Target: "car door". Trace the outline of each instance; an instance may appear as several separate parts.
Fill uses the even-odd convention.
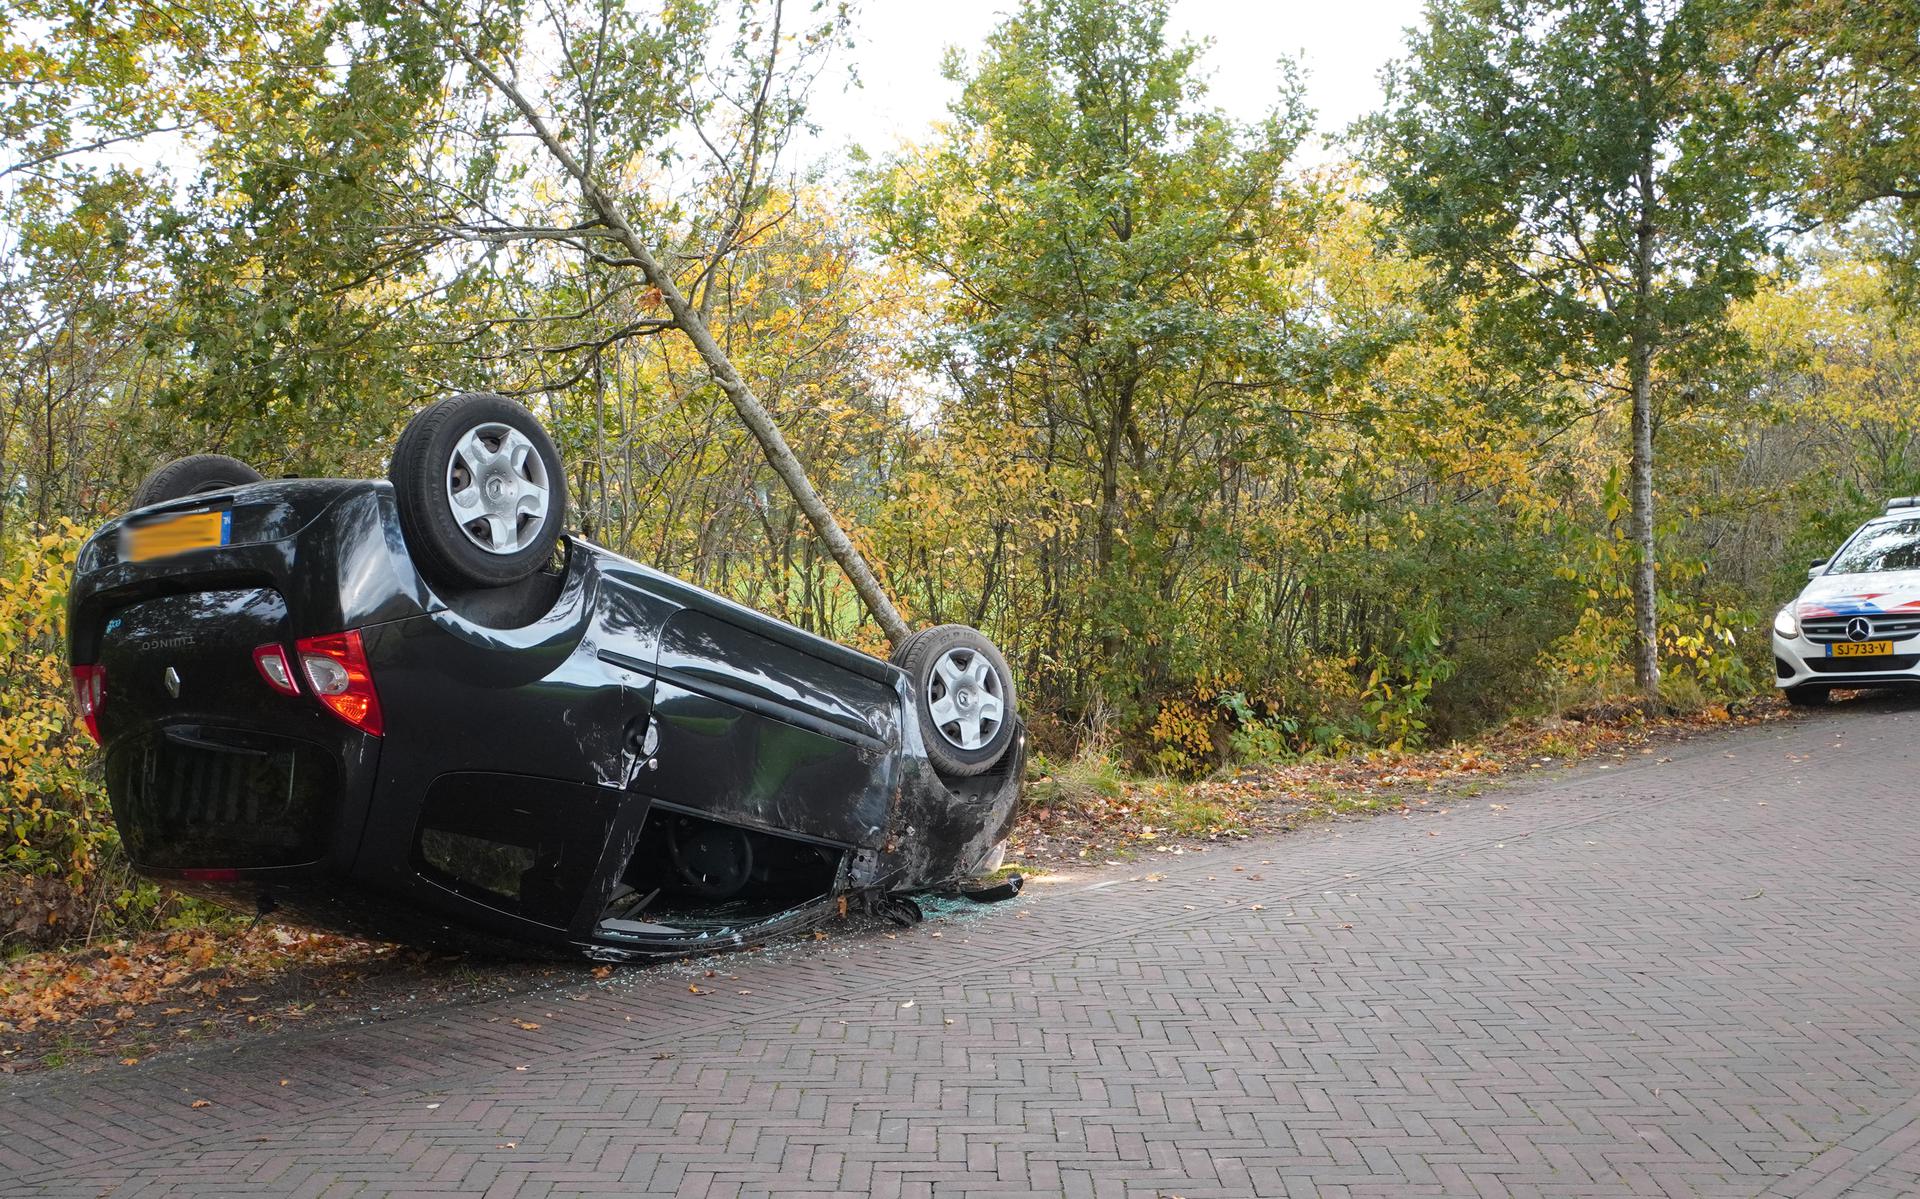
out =
[[[795,643],[806,636],[777,637],[715,612],[689,606],[671,615],[660,634],[653,710],[658,736],[656,762],[642,785],[658,800],[744,827],[789,833],[847,846],[877,844],[885,823],[896,730],[897,693],[886,683],[805,651]]]
[[[592,555],[577,554],[558,597],[543,617],[521,628],[490,629],[448,609],[364,630],[386,721],[379,802],[372,809],[355,868],[361,878],[388,891],[412,894],[471,916],[464,903],[558,930],[589,917],[609,885],[603,866],[644,818],[647,800],[635,781],[644,768],[659,628],[678,605],[598,575]]]

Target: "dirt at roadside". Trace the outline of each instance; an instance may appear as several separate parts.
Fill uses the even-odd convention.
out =
[[[238,929],[199,928],[96,943],[83,948],[28,954],[0,965],[0,1073],[15,1074],[55,1068],[133,1065],[156,1054],[274,1030],[376,1020],[422,1008],[473,1001],[564,982],[579,973],[568,963],[490,962],[266,924]]]
[[[1221,777],[1186,783],[1132,779],[1119,786],[1096,789],[1070,779],[1037,779],[1030,785],[1007,861],[1040,870],[1120,863],[1205,850],[1207,846],[1257,835],[1289,832],[1307,823],[1432,808],[1475,796],[1494,785],[1595,758],[1659,757],[1661,747],[1703,733],[1779,720],[1790,714],[1784,702],[1771,696],[1728,707],[1716,706],[1696,714],[1645,720],[1630,704],[1514,723],[1472,743],[1415,751],[1374,751],[1337,758],[1243,768]]]

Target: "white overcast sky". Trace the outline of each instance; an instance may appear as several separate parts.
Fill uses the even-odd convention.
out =
[[[1381,66],[1403,53],[1404,29],[1420,23],[1422,0],[1171,0],[1170,34],[1209,41],[1201,66],[1209,76],[1211,102],[1237,116],[1249,119],[1270,109],[1277,89],[1277,58],[1290,54],[1306,69],[1307,101],[1317,111],[1316,129],[1337,133],[1379,104]],[[955,90],[939,73],[944,48],[957,45],[970,59],[980,51],[990,30],[1014,4],[1009,0],[865,0],[856,14],[854,59],[863,87],[847,90],[831,79],[822,79],[809,113],[820,128],[819,153],[854,144],[880,155],[895,148],[902,139],[923,140],[931,123],[943,117]],[[1302,156],[1313,160],[1322,154],[1309,146]]]
[[[1170,0],[1170,36],[1206,42],[1200,66],[1208,81],[1210,103],[1246,120],[1268,112],[1277,94],[1279,57],[1289,55],[1302,66],[1317,131],[1334,135],[1379,105],[1379,72],[1388,60],[1404,54],[1405,29],[1420,22],[1424,0]],[[945,48],[955,45],[971,60],[982,51],[987,34],[1018,0],[862,0],[856,11],[851,57],[862,86],[850,89],[833,70],[815,86],[808,113],[820,132],[794,147],[793,164],[811,160],[833,168],[845,162],[844,148],[856,145],[879,157],[907,140],[924,141],[957,91],[939,72]],[[100,157],[143,165],[171,164],[184,184],[195,154],[176,137],[162,136],[107,152]],[[1308,143],[1295,160],[1310,166],[1332,157],[1325,144]]]

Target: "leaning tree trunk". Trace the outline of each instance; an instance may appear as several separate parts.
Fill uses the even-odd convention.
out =
[[[538,140],[578,187],[588,207],[629,256],[624,265],[637,266],[659,292],[677,327],[686,334],[773,467],[886,636],[897,647],[910,632],[873,570],[811,484],[807,474],[774,421],[659,259],[638,235],[619,205],[549,126],[522,92],[455,36],[453,42],[461,57],[522,113]]]

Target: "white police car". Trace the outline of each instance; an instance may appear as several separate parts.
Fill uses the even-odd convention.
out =
[[[1801,707],[1824,704],[1833,688],[1920,685],[1920,496],[1890,500],[1883,514],[1866,522],[1827,560],[1813,564],[1806,588],[1774,618],[1773,639],[1777,683],[1791,703]]]

